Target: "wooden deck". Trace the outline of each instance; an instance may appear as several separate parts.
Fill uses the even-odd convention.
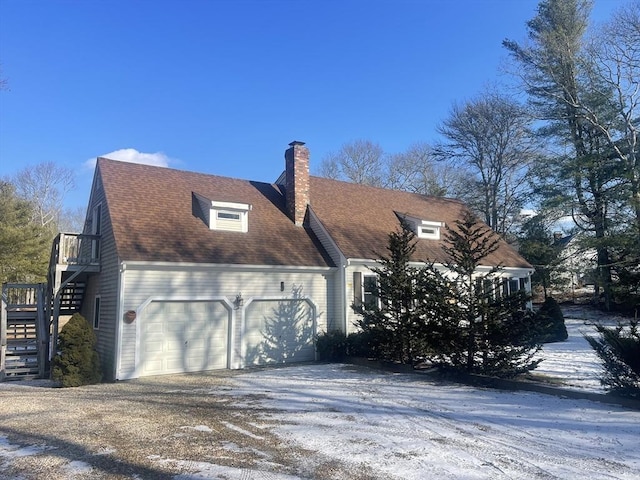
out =
[[[61,233],[53,240],[49,267],[47,284],[2,284],[2,303],[0,313],[0,381],[20,378],[45,377],[48,373],[50,357],[50,345],[56,345],[59,315],[68,315],[80,310],[84,297],[87,275],[100,272],[100,237],[96,235]]]

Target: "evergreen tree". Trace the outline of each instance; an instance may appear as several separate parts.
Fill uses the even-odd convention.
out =
[[[18,197],[14,185],[8,182],[0,181],[0,283],[11,282],[27,282],[32,283],[45,281],[53,234],[49,229],[32,221],[33,204]]]
[[[362,315],[357,325],[369,336],[375,350],[382,359],[397,361],[401,363],[413,363],[416,347],[416,325],[413,306],[414,286],[412,279],[416,276],[416,269],[409,266],[411,256],[415,249],[414,234],[404,224],[399,232],[392,232],[389,236],[388,255],[382,255],[379,261],[381,266],[371,270],[377,274],[377,285],[375,291],[377,301],[369,304],[354,305],[354,310]]]
[[[353,305],[354,310],[362,316],[357,323],[362,333],[358,337],[359,352],[363,353],[363,343],[367,344],[366,353],[376,358],[414,365],[424,360],[470,372],[504,376],[512,376],[535,368],[539,362],[531,359],[539,349],[531,313],[523,309],[527,296],[523,291],[508,295],[499,295],[494,278],[499,268],[492,268],[485,274],[478,274],[481,261],[497,249],[499,237],[469,212],[457,222],[455,230],[447,228],[447,240],[449,245],[445,248],[451,259],[447,276],[432,263],[410,264],[415,250],[415,235],[408,225],[402,223],[402,229],[389,235],[388,253],[379,260],[380,267],[371,269],[377,276],[376,303]]]
[[[540,342],[546,343],[565,341],[568,337],[568,333],[565,325],[564,316],[558,303],[553,297],[546,297],[544,302],[534,317],[537,329],[540,335],[539,338]]]
[[[584,336],[603,363],[604,371],[600,379],[602,385],[608,388],[611,392],[640,399],[640,333],[637,320],[631,322],[627,327],[620,323],[614,328],[596,325],[599,338],[592,336]]]
[[[455,222],[455,228],[447,227],[446,238],[448,245],[444,247],[450,258],[447,267],[456,274],[459,300],[464,316],[460,318],[451,318],[449,324],[445,326],[445,336],[453,339],[456,349],[464,354],[464,360],[460,354],[452,365],[470,372],[502,376],[513,376],[536,368],[539,362],[531,360],[539,348],[531,313],[525,310],[526,294],[521,291],[503,296],[496,275],[501,269],[498,265],[480,274],[481,263],[498,248],[500,238],[467,211],[462,218]]]
[[[547,201],[564,206],[567,215],[571,215],[577,227],[595,238],[591,246],[597,250],[596,293],[602,289],[605,308],[610,309],[613,276],[610,238],[617,225],[616,212],[626,211],[628,198],[624,193],[626,183],[623,163],[618,159],[623,153],[616,145],[617,136],[612,136],[608,126],[620,125],[613,94],[615,88],[601,77],[590,75],[596,65],[585,54],[585,42],[591,4],[589,0],[542,0],[538,7],[538,13],[527,25],[530,42],[524,45],[505,40],[504,45],[518,63],[518,72],[529,95],[531,111],[543,122],[539,133],[550,140],[549,146],[557,151],[538,166],[538,182]]]
[[[410,264],[415,248],[415,234],[407,224],[402,223],[399,231],[389,234],[388,255],[382,255],[379,261],[380,267],[372,268],[377,277],[377,285],[375,291],[377,303],[353,305],[354,310],[363,316],[356,322],[368,344],[372,354],[378,358],[408,364],[414,364],[428,355],[436,341],[430,337],[433,325],[443,321],[455,307],[448,289],[448,283],[439,271],[431,264],[416,266]]]
[[[99,356],[95,349],[96,341],[96,336],[91,326],[81,314],[77,313],[63,326],[58,339],[58,352],[53,361],[52,379],[60,382],[63,387],[73,387],[101,382],[102,377]]]

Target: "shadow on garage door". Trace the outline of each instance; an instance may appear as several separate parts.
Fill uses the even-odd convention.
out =
[[[292,299],[255,299],[245,307],[245,326],[243,335],[244,366],[313,361],[315,357],[314,337],[316,332],[315,307],[306,299],[294,298]]]

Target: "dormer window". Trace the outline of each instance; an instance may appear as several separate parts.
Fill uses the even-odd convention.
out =
[[[440,240],[441,236],[441,229],[445,226],[444,222],[429,220],[425,220],[415,216],[396,212],[397,215],[402,219],[411,227],[418,238],[434,240]]]
[[[220,230],[244,232],[248,232],[248,213],[251,209],[251,205],[239,203],[212,201],[210,215],[210,229],[215,230]]]
[[[443,226],[443,222],[438,222],[422,220],[423,221],[416,222],[417,230],[417,236],[420,238],[439,240],[441,235],[441,229]]]
[[[211,230],[216,230],[242,232],[247,233],[249,224],[248,219],[249,212],[252,208],[252,205],[243,203],[220,201],[210,200],[194,192],[194,198],[199,206],[200,214],[198,214]]]

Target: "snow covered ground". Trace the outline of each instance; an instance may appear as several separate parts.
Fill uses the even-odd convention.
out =
[[[235,389],[229,392],[241,402],[261,396],[260,407],[272,413],[264,415],[265,425],[287,441],[314,452],[326,461],[348,465],[355,477],[389,479],[636,479],[640,478],[640,411],[620,408],[585,400],[575,400],[525,392],[507,392],[447,384],[433,384],[418,375],[379,373],[341,365],[315,365],[258,371],[237,376]],[[598,381],[600,363],[582,335],[593,332],[593,321],[612,321],[578,309],[568,311],[566,317],[569,339],[565,342],[546,345],[540,355],[545,359],[537,373],[562,381],[563,387],[599,393],[604,392]],[[200,473],[180,476],[181,480],[205,478],[241,478],[236,471],[202,463]],[[319,460],[310,458],[299,462]]]
[[[149,456],[153,462],[184,466],[184,472],[174,480],[216,479],[237,480],[265,479],[294,480],[313,478],[305,473],[324,465],[325,470],[335,468],[336,475],[322,478],[359,479],[465,479],[640,479],[640,411],[586,400],[577,400],[528,392],[508,392],[433,381],[423,375],[380,372],[350,365],[313,365],[279,368],[264,368],[234,375],[229,389],[185,391],[185,395],[231,395],[240,411],[259,412],[250,432],[231,423],[227,427],[256,440],[260,431],[270,431],[291,445],[309,452],[307,456],[293,455],[287,468],[270,462],[265,452],[265,463],[250,469],[219,465],[210,457],[197,462]],[[603,391],[597,379],[600,364],[581,334],[591,332],[589,323],[597,319],[576,310],[565,315],[570,338],[567,342],[546,345],[541,354],[545,359],[538,370],[539,374],[559,379],[569,388],[595,392]],[[13,456],[38,454],[38,447],[13,446],[0,437],[0,461],[10,461]],[[64,474],[71,478],[91,478],[89,464],[70,461]],[[180,427],[206,435],[211,429],[210,425],[194,424]]]
[[[546,478],[569,479],[640,479],[640,412],[582,400],[573,400],[538,394],[489,390],[457,385],[431,383],[416,375],[379,373],[342,365],[313,365],[258,371],[236,377],[236,387],[229,393],[242,402],[249,397],[254,403],[256,394],[267,395],[257,403],[271,413],[264,415],[265,424],[287,441],[303,447],[330,461],[349,465],[354,475],[368,473],[364,478],[397,479],[533,479]],[[210,471],[205,466],[200,473],[179,478],[228,478],[209,476]]]
[[[580,308],[564,307],[565,323],[569,337],[563,342],[545,344],[538,357],[544,359],[534,372],[538,375],[548,376],[553,380],[560,382],[562,387],[599,393],[605,393],[605,389],[600,384],[598,378],[602,371],[602,365],[596,354],[584,338],[584,334],[597,336],[593,326],[594,322],[599,322],[605,325],[614,325],[616,320],[612,317],[606,317],[596,311],[591,311]]]

